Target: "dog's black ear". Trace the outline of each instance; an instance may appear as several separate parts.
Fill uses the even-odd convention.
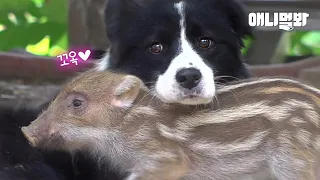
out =
[[[241,38],[250,37],[254,38],[254,31],[252,27],[250,25],[249,27],[248,18],[249,12],[247,8],[242,1],[240,3],[240,0],[222,0],[220,1],[224,1],[220,3],[224,4],[224,9],[225,11],[228,15],[228,17],[234,32]]]
[[[91,52],[92,56],[92,59],[100,59],[104,57],[107,52],[105,51],[107,50],[99,49],[93,49],[91,50],[92,54]]]
[[[109,0],[106,6],[105,11],[105,21],[107,33],[108,38],[112,41],[116,38],[120,37],[121,33],[121,30],[124,30],[123,26],[125,26],[131,22],[130,20],[135,17],[137,16],[137,10],[152,0]]]

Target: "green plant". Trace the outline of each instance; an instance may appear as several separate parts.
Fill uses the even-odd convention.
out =
[[[309,51],[311,51],[311,54],[318,56],[320,56],[320,31],[313,31],[309,32],[305,32],[302,36],[299,42],[307,48],[309,48]]]
[[[285,33],[290,33],[290,36],[288,48],[286,54],[289,56],[304,56],[309,55],[320,56],[320,31],[295,31],[291,32],[287,32]],[[247,54],[248,50],[251,46],[253,40],[250,38],[245,38],[244,41],[245,46],[242,50],[242,54],[245,55]]]
[[[251,46],[253,40],[251,39],[253,38],[248,37],[243,39],[244,47],[241,51],[243,55],[247,55],[248,51]]]
[[[0,51],[8,51],[15,48],[25,49],[30,52],[35,54],[49,56],[55,56],[64,52],[68,48],[67,25],[67,1],[65,0],[0,0]]]

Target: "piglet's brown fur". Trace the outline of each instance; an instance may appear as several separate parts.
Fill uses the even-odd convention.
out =
[[[123,171],[131,173],[127,180],[176,180],[180,179],[189,180],[249,180],[275,177],[280,180],[316,180],[317,163],[320,147],[320,90],[293,80],[279,78],[246,80],[218,88],[215,100],[208,104],[199,106],[187,106],[172,104],[165,104],[152,95],[139,79],[133,76],[106,72],[87,72],[70,81],[47,109],[30,125],[21,129],[33,146],[51,149],[64,149],[72,152],[76,150],[86,150],[99,159],[106,159]]]

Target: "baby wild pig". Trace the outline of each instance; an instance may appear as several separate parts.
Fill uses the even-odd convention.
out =
[[[171,104],[165,104],[151,95],[138,78],[128,75],[116,74],[109,72],[87,72],[70,81],[46,110],[33,122],[28,126],[22,128],[23,133],[33,146],[51,149],[63,149],[71,151],[80,150],[90,151],[92,155],[101,159],[107,159],[115,166],[126,172],[131,173],[127,180],[175,180],[179,179],[190,180],[240,180],[257,179],[268,176],[275,177],[280,180],[316,180],[317,159],[320,151],[320,94],[319,90],[292,80],[276,78],[270,79],[254,79],[242,81],[217,89],[217,100],[209,104],[201,106],[187,106]]]

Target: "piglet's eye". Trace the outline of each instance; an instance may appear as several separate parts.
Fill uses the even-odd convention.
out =
[[[80,108],[83,104],[83,101],[78,99],[74,99],[72,102],[72,106],[76,108]]]

